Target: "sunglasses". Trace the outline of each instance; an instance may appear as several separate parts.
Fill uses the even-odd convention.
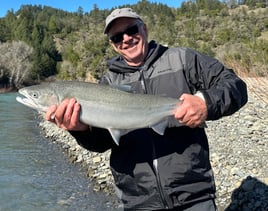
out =
[[[134,25],[126,29],[125,31],[121,32],[118,33],[114,35],[109,37],[110,40],[115,44],[119,43],[123,41],[123,38],[124,34],[128,34],[126,35],[131,36],[137,34],[139,31],[139,26],[143,24],[144,23],[139,22]]]

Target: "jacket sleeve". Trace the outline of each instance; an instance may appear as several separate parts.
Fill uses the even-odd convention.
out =
[[[96,152],[104,152],[114,146],[116,146],[112,139],[110,134],[108,130],[100,128],[92,127],[90,127],[92,128],[86,131],[69,131],[72,136],[76,139],[77,143],[86,149]]]
[[[235,74],[233,70],[226,67],[220,62],[213,58],[199,53],[192,50],[188,49],[185,54],[186,68],[186,72],[188,83],[192,86],[193,92],[199,91],[202,92],[206,101],[208,111],[208,115],[207,120],[215,120],[221,118],[221,117],[230,115],[239,110],[242,106],[246,104],[248,98],[247,95],[247,88],[245,83]]]

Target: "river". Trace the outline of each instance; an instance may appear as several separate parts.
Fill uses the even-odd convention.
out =
[[[57,210],[61,211],[65,210],[94,211],[115,210],[112,204],[113,198],[107,196],[103,193],[97,193],[92,190],[92,186],[82,169],[78,166],[71,163],[58,145],[52,143],[45,139],[40,133],[35,111],[16,102],[15,98],[17,93],[11,93],[9,94],[0,94],[0,190],[0,211],[36,211],[34,210],[42,211]]]

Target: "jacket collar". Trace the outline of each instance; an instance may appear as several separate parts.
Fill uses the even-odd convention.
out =
[[[155,41],[151,41],[149,44],[149,50],[143,66],[133,67],[135,66],[129,66],[125,61],[121,55],[113,58],[107,62],[110,71],[117,73],[131,73],[142,70],[146,70],[163,54],[168,48],[156,43]]]

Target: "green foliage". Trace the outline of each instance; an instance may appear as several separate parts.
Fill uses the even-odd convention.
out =
[[[214,0],[208,0],[186,1],[182,3],[180,8],[172,8],[160,3],[151,3],[146,0],[141,0],[137,4],[119,6],[123,7],[131,7],[143,17],[149,32],[149,38],[168,46],[176,46],[189,47],[218,58],[235,68],[238,63],[240,72],[243,67],[245,72],[252,74],[267,75],[268,69],[268,43],[268,8],[263,0],[224,1]],[[106,60],[117,54],[110,46],[107,38],[103,33],[105,18],[113,10],[100,10],[96,4],[89,13],[84,12],[82,7],[78,7],[77,12],[71,13],[45,6],[35,5],[24,5],[16,12],[8,11],[5,17],[0,19],[0,42],[23,41],[33,48],[31,56],[31,77],[35,80],[44,79],[55,74],[59,78],[66,80],[74,79],[85,80],[88,75],[94,76],[98,80],[107,69]]]

